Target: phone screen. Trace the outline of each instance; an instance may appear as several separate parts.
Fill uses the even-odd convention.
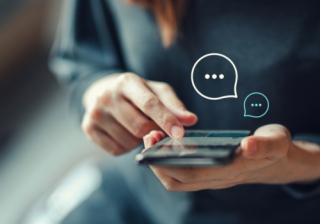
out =
[[[234,152],[243,138],[250,134],[250,131],[244,130],[200,130],[196,131],[188,130],[183,138],[178,140],[167,137],[153,146],[136,156],[136,162],[140,164],[151,164],[174,165],[211,165],[224,164],[230,161]]]

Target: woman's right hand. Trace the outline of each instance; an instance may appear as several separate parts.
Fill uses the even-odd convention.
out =
[[[183,104],[178,98],[174,91],[168,84],[161,82],[147,81],[132,73],[124,73],[119,75],[110,75],[100,79],[91,85],[85,93],[83,97],[83,104],[85,108],[85,112],[82,123],[82,128],[88,138],[113,155],[119,155],[128,151],[138,146],[141,142],[143,137],[148,134],[151,130],[162,130],[172,138],[181,138],[184,134],[184,130],[183,126],[191,126],[197,122],[197,116],[187,110]]]

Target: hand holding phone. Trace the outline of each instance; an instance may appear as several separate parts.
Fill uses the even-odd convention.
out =
[[[231,163],[221,166],[208,166],[204,167],[194,166],[183,167],[179,166],[173,167],[154,165],[150,165],[151,169],[167,190],[172,191],[195,191],[207,189],[222,189],[243,184],[275,184],[304,183],[319,180],[319,174],[314,172],[315,168],[319,163],[319,158],[315,156],[314,152],[309,152],[310,148],[303,148],[292,141],[290,131],[282,125],[276,124],[270,124],[259,127],[253,135],[243,138],[237,152],[233,158]],[[144,141],[147,146],[153,146],[164,137],[165,137],[161,131],[153,131],[144,138]],[[309,170],[307,173],[306,168]]]

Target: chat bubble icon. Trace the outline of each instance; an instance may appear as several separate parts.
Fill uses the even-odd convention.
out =
[[[255,92],[251,93],[245,98],[244,103],[244,117],[259,118],[260,118],[263,116],[268,112],[269,108],[269,101],[267,97],[263,94],[259,92]]]
[[[219,100],[227,98],[237,98],[237,90],[238,74],[237,69],[235,65],[230,58],[222,54],[218,53],[211,53],[203,56],[197,60],[192,69],[191,74],[191,81],[194,88],[197,93],[201,96],[209,100]]]

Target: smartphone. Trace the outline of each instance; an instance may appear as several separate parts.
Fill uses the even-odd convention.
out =
[[[227,164],[231,162],[234,156],[234,152],[239,146],[242,139],[250,134],[251,132],[247,130],[187,130],[184,137],[178,140],[166,137],[155,145],[143,151],[135,156],[135,162],[138,164],[150,164],[168,166],[215,166]]]

